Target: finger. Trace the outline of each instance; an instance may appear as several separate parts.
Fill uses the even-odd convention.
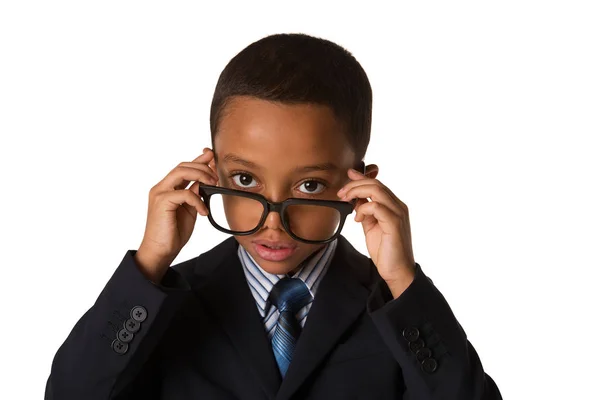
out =
[[[391,189],[382,183],[378,180],[373,178],[370,178],[358,171],[354,169],[349,169],[348,172],[348,176],[352,176],[352,182],[360,181],[362,179],[368,179],[382,186],[385,190],[385,191],[389,193],[391,197],[400,203],[404,204],[394,193]]]
[[[355,186],[368,182],[373,183],[377,182],[375,179],[369,178],[353,169],[348,169],[347,174],[351,180],[344,185],[337,193],[340,194]]]
[[[211,169],[209,165],[201,163],[187,162],[183,162],[179,164],[179,166],[184,167],[194,168],[197,169],[207,172],[211,175],[215,182],[218,182],[218,176],[216,172],[212,169]],[[186,187],[187,183],[184,185],[179,185],[179,187],[175,187],[175,189],[182,189]]]
[[[194,167],[182,166],[175,167],[157,186],[157,191],[160,192],[172,190],[179,190],[184,188],[192,181],[199,181],[203,183],[212,185],[216,184],[217,180],[213,178],[213,174],[207,166],[203,164],[198,164]]]
[[[165,205],[165,211],[174,211],[182,205],[186,204],[190,206],[200,214],[205,216],[208,215],[208,209],[199,196],[190,190],[184,189],[186,190],[175,190],[161,193],[157,200]]]
[[[352,169],[348,169],[348,177],[352,180],[346,183],[340,190],[340,192],[345,191],[355,186],[360,185],[366,183],[376,183],[386,186],[377,180],[378,179],[371,178],[351,168]]]
[[[214,164],[215,155],[213,151],[209,148],[205,147],[202,154],[192,161],[192,163],[200,163],[208,165],[210,167],[211,163]],[[211,168],[212,171],[215,168]]]
[[[193,206],[184,202],[182,205],[191,216],[193,216],[197,213],[204,216],[208,215],[208,208],[202,199],[203,198],[199,195],[199,191],[200,183],[197,181],[195,181],[188,190],[195,194],[199,196],[201,200],[204,207],[202,210],[202,212],[198,210]]]
[[[382,186],[377,184],[363,184],[349,189],[342,198],[343,201],[349,201],[354,198],[365,199],[370,198],[372,201],[382,203],[396,213],[400,213],[402,209]]]
[[[337,192],[338,196],[342,198],[349,190],[355,187],[366,184],[376,184],[379,182],[373,179],[363,179],[361,180],[351,181],[347,183]]]
[[[204,148],[203,151],[204,152],[192,161],[195,162],[206,162],[211,159],[214,155],[214,152],[209,148]]]
[[[362,204],[369,202],[367,199],[357,199],[354,206],[353,210],[357,210]]]
[[[200,185],[200,182],[196,181],[186,190],[192,191],[195,194],[199,196],[201,199],[202,201],[202,195],[201,197],[199,189]]]
[[[194,166],[198,163],[208,165],[210,170],[218,181],[218,177],[215,171],[214,164],[215,154],[213,150],[207,147],[205,147],[202,154],[195,159],[190,163],[181,163],[180,165],[184,164],[187,166]],[[189,182],[183,184],[181,188],[185,188]]]
[[[338,192],[338,196],[344,201],[350,200],[352,198],[348,194],[349,191],[357,187],[370,184],[375,185],[381,188],[389,197],[392,201],[402,209],[406,210],[408,208],[391,190],[376,179],[363,179],[365,180],[354,181],[348,184]],[[344,196],[348,196],[348,198],[344,200]]]
[[[390,209],[384,205],[375,201],[363,204],[356,211],[357,214],[355,218],[356,222],[364,222],[367,218],[372,217],[376,219],[381,228],[384,233],[389,234],[398,233],[401,222],[401,218]]]

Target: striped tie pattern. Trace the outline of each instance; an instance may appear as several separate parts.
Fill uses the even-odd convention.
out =
[[[299,322],[296,318],[297,312],[313,300],[311,294],[306,285],[301,279],[285,277],[279,280],[274,286],[270,293],[269,298],[270,302],[276,306],[279,311],[279,317],[277,323],[271,342],[275,358],[282,376],[284,377],[290,364],[293,354],[296,342],[298,339],[302,329]]]

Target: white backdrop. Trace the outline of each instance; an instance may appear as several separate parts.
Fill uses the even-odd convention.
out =
[[[0,3],[0,216],[2,341],[0,391],[1,399],[41,399],[53,356],[76,322],[93,303],[127,250],[137,248],[144,230],[148,190],[179,162],[194,159],[210,142],[208,118],[211,98],[219,73],[230,58],[251,42],[274,32],[302,32],[330,39],[349,49],[367,70],[374,92],[372,141],[365,160],[380,165],[380,177],[410,208],[415,258],[447,299],[490,374],[506,399],[564,399],[596,393],[598,314],[597,275],[600,214],[598,189],[600,116],[599,10],[594,1],[414,2],[382,6],[375,2],[248,2],[212,4],[201,2],[96,1],[20,1]],[[175,262],[186,261],[224,240],[201,216],[194,234]],[[361,227],[350,219],[344,233],[355,246],[366,253]]]

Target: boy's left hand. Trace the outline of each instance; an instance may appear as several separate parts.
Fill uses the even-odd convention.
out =
[[[386,282],[394,298],[399,297],[415,278],[415,263],[412,249],[411,234],[408,210],[407,206],[394,195],[392,191],[376,179],[369,178],[353,169],[348,169],[348,175],[351,180],[337,193],[342,201],[349,201],[354,198],[358,198],[355,208],[355,221],[361,222],[365,234],[367,249],[380,275]]]

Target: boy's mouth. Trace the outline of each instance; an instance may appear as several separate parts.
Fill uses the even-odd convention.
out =
[[[265,245],[263,244],[262,246],[272,249],[278,249],[287,248],[289,247],[277,246],[273,246]]]
[[[254,240],[253,243],[256,253],[263,259],[267,261],[283,261],[289,258],[293,254],[297,247],[296,243],[284,242],[276,242],[264,240]]]
[[[253,243],[258,244],[271,249],[276,249],[293,248],[297,247],[297,244],[293,242],[285,241],[274,241],[270,240],[256,239],[258,240],[253,240]]]

